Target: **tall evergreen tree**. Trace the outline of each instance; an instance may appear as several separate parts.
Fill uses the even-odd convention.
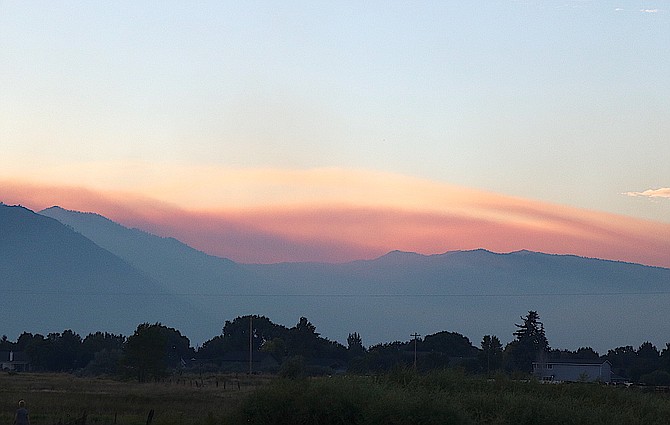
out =
[[[535,311],[529,311],[525,317],[521,317],[523,324],[514,324],[518,329],[513,334],[522,347],[529,352],[538,353],[545,352],[550,348],[545,333],[543,324],[540,320],[539,314]]]
[[[527,372],[532,372],[532,362],[539,360],[549,352],[549,345],[545,333],[544,327],[537,311],[529,311],[525,317],[521,317],[523,323],[515,325],[518,329],[512,334],[517,338],[506,346],[505,351],[507,359],[507,367],[514,370],[519,370]]]

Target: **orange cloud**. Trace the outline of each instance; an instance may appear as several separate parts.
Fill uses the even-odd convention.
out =
[[[249,172],[245,181],[244,172],[229,175],[238,187],[231,189],[222,184],[221,191],[229,194],[247,187],[256,192],[253,196],[225,204],[215,196],[208,202],[204,199],[195,204],[176,197],[172,203],[163,198],[153,199],[138,191],[82,188],[64,185],[12,182],[0,182],[0,202],[22,204],[37,210],[53,205],[76,210],[97,212],[130,227],[137,227],[162,236],[172,236],[200,250],[242,262],[319,261],[344,261],[375,257],[395,249],[429,254],[461,249],[485,248],[498,252],[526,249],[551,253],[570,254],[670,267],[670,224],[661,223],[517,198],[387,174],[330,170],[299,172]],[[264,192],[271,193],[270,202],[263,204],[257,196]]]

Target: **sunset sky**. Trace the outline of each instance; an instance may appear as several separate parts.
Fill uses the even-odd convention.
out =
[[[341,261],[375,257],[395,249],[431,254],[458,249],[484,248],[500,252],[527,249],[670,266],[670,1],[455,1],[109,2],[0,1],[0,201],[37,210],[54,205],[76,210],[97,212],[123,224],[181,240],[198,249],[242,262]]]

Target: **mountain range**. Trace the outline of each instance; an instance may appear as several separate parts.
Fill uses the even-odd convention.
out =
[[[394,251],[376,259],[334,264],[315,263],[242,264],[200,252],[172,238],[159,237],[138,229],[130,229],[97,214],[76,212],[54,207],[35,213],[23,207],[0,205],[0,289],[4,303],[0,315],[0,333],[12,336],[24,331],[43,333],[68,329],[83,333],[97,330],[130,334],[140,322],[160,322],[181,330],[196,345],[219,334],[225,321],[244,314],[261,314],[290,327],[305,315],[323,336],[344,342],[349,332],[358,332],[366,345],[408,339],[414,331],[424,335],[446,330],[463,333],[477,345],[484,334],[495,334],[504,342],[511,340],[515,325],[528,310],[538,310],[551,345],[558,348],[589,346],[601,351],[623,345],[638,345],[648,340],[662,347],[670,340],[670,327],[662,316],[670,301],[670,269],[597,259],[523,251],[501,254],[484,250],[456,251],[433,255]]]

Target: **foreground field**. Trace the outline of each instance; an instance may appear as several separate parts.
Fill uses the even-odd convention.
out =
[[[316,424],[653,424],[667,424],[670,418],[670,397],[666,393],[600,386],[596,384],[573,384],[553,385],[510,380],[503,376],[493,380],[468,377],[453,371],[436,372],[426,375],[418,375],[409,370],[398,370],[387,375],[372,377],[350,376],[296,380],[261,377],[234,376],[182,377],[157,383],[144,384],[103,379],[78,378],[70,375],[24,374],[16,375],[0,374],[0,423],[10,424],[17,400],[24,397],[29,406],[34,425],[51,425],[60,421],[67,423],[87,412],[87,424],[145,424],[149,410],[155,410],[153,424]]]
[[[418,375],[406,370],[401,370],[379,377],[347,377],[296,382],[277,380],[261,388],[244,400],[241,406],[230,419],[229,423],[276,424],[530,424],[664,424],[670,423],[670,399],[666,393],[646,392],[640,389],[607,387],[597,384],[543,384],[533,381],[513,381],[503,376],[495,380],[467,377],[453,371],[436,372],[426,375]]]
[[[268,378],[254,376],[250,378],[244,375],[236,376],[184,376],[165,380],[158,383],[138,383],[134,381],[120,381],[108,379],[80,378],[66,374],[22,374],[10,375],[3,372],[0,376],[0,424],[11,424],[18,399],[26,399],[33,425],[50,425],[60,422],[67,423],[87,413],[87,424],[118,424],[123,425],[146,424],[149,411],[154,410],[153,425],[176,424],[194,424],[217,423],[239,406],[242,398],[258,387],[265,384]]]

